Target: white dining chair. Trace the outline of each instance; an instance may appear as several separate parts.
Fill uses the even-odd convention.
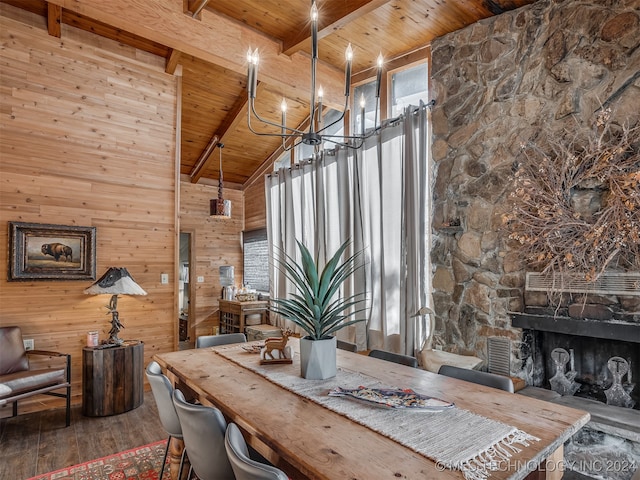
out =
[[[244,343],[247,341],[245,333],[231,333],[229,334],[210,335],[204,336],[198,336],[196,339],[196,348],[202,348],[229,344],[240,343]]]
[[[227,430],[225,436],[225,448],[234,473],[236,480],[288,480],[288,476],[276,467],[259,462],[250,458],[248,448],[243,436],[239,429],[235,423],[228,423]]]
[[[512,380],[508,377],[480,371],[467,369],[448,365],[442,365],[437,373],[443,375],[450,377],[503,390],[514,394],[514,386]]]

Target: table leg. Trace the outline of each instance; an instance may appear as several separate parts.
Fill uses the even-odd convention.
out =
[[[562,444],[561,446],[539,465],[538,469],[530,473],[524,480],[561,480],[564,473],[564,448]]]
[[[185,447],[182,439],[172,437],[169,446],[169,453],[170,463],[169,467],[171,480],[187,480],[190,464],[187,457],[185,456],[181,479],[178,479],[181,458]]]

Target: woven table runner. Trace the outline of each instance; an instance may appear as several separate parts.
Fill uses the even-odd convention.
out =
[[[382,408],[347,398],[328,396],[328,391],[336,387],[351,388],[362,386],[369,388],[404,388],[400,386],[384,384],[375,378],[359,372],[338,368],[336,377],[325,380],[308,380],[301,377],[297,356],[291,365],[260,365],[258,355],[245,352],[239,345],[216,347],[213,351],[231,361],[258,374],[277,385],[346,417],[409,448],[431,460],[447,467],[461,470],[467,480],[487,480],[492,470],[499,468],[500,463],[509,459],[513,454],[521,451],[518,445],[526,446],[539,439],[519,429],[456,407],[439,411],[396,409]],[[418,392],[427,396],[429,392]]]

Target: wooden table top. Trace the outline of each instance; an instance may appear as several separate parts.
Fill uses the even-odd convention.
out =
[[[342,479],[463,479],[460,471],[446,469],[418,453],[370,429],[275,384],[256,373],[206,348],[159,354],[154,357],[178,387],[191,389],[203,403],[213,405],[220,409],[228,420],[238,424],[251,444],[293,478],[337,480]],[[453,402],[459,407],[518,428],[541,439],[521,449],[501,471],[492,472],[490,479],[522,479],[542,461],[548,457],[589,420],[589,413],[528,397],[517,395],[354,353],[338,350],[337,355],[338,366],[367,374],[392,386],[397,385]],[[289,369],[299,375],[297,355],[292,365],[273,365],[269,368]],[[246,362],[258,362],[258,355],[245,353]],[[294,350],[299,351],[296,339],[291,338]],[[421,414],[420,419],[427,419],[429,414]]]

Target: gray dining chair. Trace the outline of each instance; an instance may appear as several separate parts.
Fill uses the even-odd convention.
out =
[[[392,362],[403,365],[409,366],[414,368],[418,368],[418,362],[416,358],[411,356],[380,350],[374,349],[369,352],[368,356]]]
[[[246,343],[247,339],[245,333],[232,333],[228,334],[224,334],[203,336],[198,336],[196,339],[196,348],[202,348],[228,344],[241,343]]]
[[[161,468],[160,474],[158,478],[162,479],[165,467],[170,442],[172,438],[183,439],[181,425],[173,403],[172,396],[174,389],[169,380],[162,372],[160,365],[157,362],[153,361],[148,364],[146,371],[146,375],[151,387],[159,415],[161,423],[165,431],[169,436],[167,442]],[[182,478],[182,472],[186,448],[182,453],[179,470],[179,474],[178,478]]]
[[[225,447],[225,433],[227,426],[226,421],[220,410],[214,407],[188,403],[180,390],[176,389],[173,394],[173,402],[182,426],[183,438],[191,467],[187,478],[191,478],[191,472],[195,473],[199,480],[234,480],[235,476],[228,459]]]
[[[248,448],[243,436],[239,429],[235,423],[229,423],[225,436],[225,448],[234,473],[236,480],[288,480],[288,476],[276,467],[259,462],[250,458]]]
[[[438,372],[439,374],[458,379],[495,388],[509,392],[514,394],[514,388],[512,380],[508,377],[480,371],[467,369],[449,365],[442,365]]]
[[[357,351],[357,345],[354,343],[349,342],[337,339],[337,348],[343,350],[352,352],[356,353]]]

